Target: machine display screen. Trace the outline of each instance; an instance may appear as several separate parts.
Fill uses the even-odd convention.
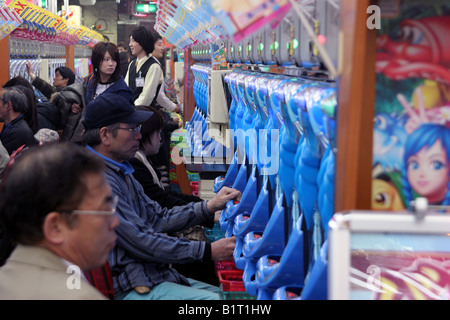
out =
[[[450,233],[441,235],[431,234],[367,233],[352,233],[350,238],[351,250],[350,275],[350,299],[355,300],[407,300],[450,299]]]

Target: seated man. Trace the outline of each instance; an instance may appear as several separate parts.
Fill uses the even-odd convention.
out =
[[[24,119],[24,114],[28,107],[27,99],[24,93],[14,87],[0,89],[0,122],[5,122],[0,133],[0,140],[10,155],[21,146],[25,145],[27,148],[38,144],[38,142],[35,138],[32,130]]]
[[[133,176],[142,186],[147,196],[151,199],[159,203],[162,207],[171,208],[185,205],[191,202],[199,202],[204,200],[196,196],[184,194],[171,190],[170,185],[165,187],[161,180],[161,174],[149,157],[158,153],[161,145],[161,130],[163,130],[165,123],[160,111],[150,106],[146,107],[136,106],[136,110],[149,110],[154,113],[149,119],[142,123],[141,133],[140,148],[129,162],[134,169]],[[218,285],[219,281],[215,270],[214,261],[201,262],[177,264],[172,266],[185,276],[199,280],[214,285]],[[212,223],[201,226],[197,226],[178,232],[172,235],[179,237],[184,237],[193,240],[206,240],[206,234],[203,227],[211,228],[214,226]]]
[[[17,245],[4,266],[0,270],[0,299],[18,299],[22,300],[35,299],[81,299],[102,300],[106,298],[82,277],[82,270],[97,268],[104,264],[110,251],[115,244],[116,237],[114,229],[120,222],[114,214],[115,199],[111,189],[105,179],[103,161],[81,146],[63,144],[48,144],[41,147],[27,150],[17,160],[3,181],[0,191],[0,225]]]
[[[55,69],[55,73],[53,81],[53,86],[48,83],[44,80],[36,76],[33,72],[31,64],[27,61],[26,66],[27,72],[30,77],[32,81],[32,85],[42,93],[46,98],[50,100],[52,95],[65,87],[70,85],[75,82],[75,75],[73,71],[69,68],[65,67],[59,67]]]
[[[235,238],[224,238],[212,243],[200,241],[193,241],[183,238],[170,237],[167,234],[208,222],[219,221],[215,212],[224,208],[227,202],[240,197],[240,192],[230,188],[223,188],[212,200],[190,203],[184,206],[178,206],[171,209],[163,208],[145,194],[143,188],[132,175],[133,169],[128,161],[133,157],[139,148],[139,141],[141,137],[139,124],[145,121],[153,114],[149,111],[137,111],[126,99],[114,94],[102,94],[86,106],[84,139],[89,149],[104,159],[107,167],[106,176],[115,194],[119,196],[117,211],[121,223],[116,230],[118,238],[117,244],[109,256],[109,262],[113,276],[114,290],[116,299],[192,299],[219,299],[219,288],[191,279],[186,278],[177,272],[170,264],[215,260],[227,260],[232,258],[235,244]]]

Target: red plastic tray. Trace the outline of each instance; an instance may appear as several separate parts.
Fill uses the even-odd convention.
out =
[[[218,277],[220,282],[222,286],[222,290],[225,291],[237,291],[241,292],[246,290],[245,289],[242,278],[243,274],[243,270],[223,270],[218,272]]]
[[[224,260],[222,261],[215,261],[215,268],[217,274],[219,271],[230,270],[238,270],[233,260]]]

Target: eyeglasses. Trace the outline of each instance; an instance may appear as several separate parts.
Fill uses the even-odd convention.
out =
[[[127,130],[135,135],[141,131],[142,125],[139,125],[134,128],[126,128],[118,127],[117,129]]]
[[[111,205],[112,209],[108,211],[87,210],[76,210],[62,211],[65,213],[81,214],[94,215],[98,215],[111,216],[111,217],[115,214],[117,205],[119,199],[117,195],[115,195],[112,200],[111,203]]]

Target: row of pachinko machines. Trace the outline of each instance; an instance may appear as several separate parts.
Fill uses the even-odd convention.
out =
[[[335,82],[318,79],[309,79],[243,70],[224,71],[222,76],[227,105],[229,128],[232,144],[224,151],[224,146],[208,136],[208,121],[214,108],[207,103],[211,90],[208,86],[208,75],[213,71],[206,65],[193,65],[192,69],[195,77],[194,93],[197,104],[191,120],[186,124],[187,134],[186,139],[193,155],[214,155],[214,151],[223,155],[230,155],[229,167],[225,175],[216,178],[214,182],[214,192],[218,192],[224,185],[240,190],[242,194],[241,202],[235,203],[230,201],[221,213],[220,226],[226,237],[236,236],[234,259],[237,268],[243,270],[243,280],[246,292],[260,300],[327,299],[327,245],[328,223],[334,212],[334,183],[335,169],[337,92]]]

